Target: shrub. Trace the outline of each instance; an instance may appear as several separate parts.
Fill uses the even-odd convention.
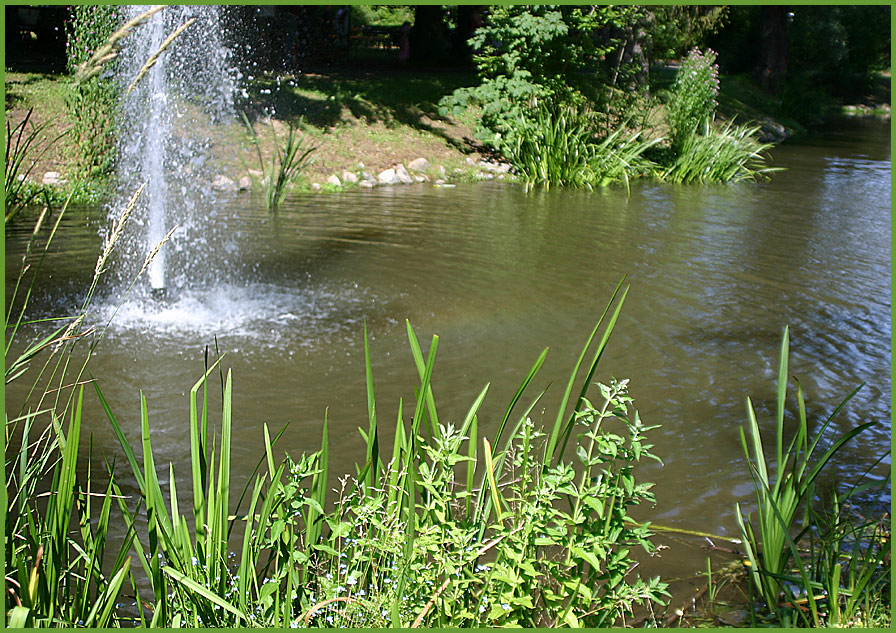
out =
[[[622,6],[492,5],[485,22],[470,39],[470,46],[478,52],[474,57],[481,83],[477,86],[460,88],[440,101],[442,112],[456,114],[471,106],[480,106],[481,118],[475,134],[487,144],[498,148],[505,141],[510,141],[520,117],[528,118],[540,102],[556,107],[604,104],[601,110],[616,115],[613,107],[618,100],[627,98],[626,91],[614,89],[619,76],[629,74],[622,61],[609,71],[599,60],[606,58],[623,43],[617,38],[602,38],[597,35],[603,28],[610,33],[630,27],[642,16],[643,8]]]
[[[684,150],[684,144],[690,137],[703,131],[705,125],[711,118],[718,104],[716,100],[719,91],[718,66],[714,63],[717,55],[709,48],[705,54],[695,47],[682,62],[672,86],[669,91],[667,105],[667,119],[671,144],[674,154],[679,156]]]
[[[80,176],[91,177],[108,175],[113,169],[115,157],[116,118],[118,111],[118,88],[110,71],[103,75],[96,75],[73,84],[67,99],[67,107],[72,124],[72,137],[76,147]],[[75,5],[71,7],[72,16],[67,25],[67,69],[72,73],[91,58],[98,48],[104,45],[121,23],[120,7],[112,5]]]

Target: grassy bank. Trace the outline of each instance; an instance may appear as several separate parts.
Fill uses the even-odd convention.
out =
[[[306,145],[315,147],[314,160],[295,184],[297,190],[310,190],[315,183],[325,190],[335,188],[326,181],[334,174],[345,187],[343,172],[376,176],[380,171],[424,157],[431,165],[426,174],[429,180],[464,181],[486,177],[476,165],[491,154],[473,137],[478,115],[475,108],[456,117],[439,114],[438,100],[460,87],[476,84],[474,72],[428,72],[389,68],[372,71],[341,70],[284,76],[266,74],[252,78],[236,106],[251,118],[261,143],[263,159],[269,162],[275,146],[274,137],[281,143],[291,123],[304,135]],[[72,145],[63,137],[59,142],[49,143],[71,128],[65,108],[66,93],[71,89],[71,78],[63,74],[7,72],[5,81],[7,121],[15,125],[33,108],[32,125],[43,126],[40,151],[31,156],[37,160],[28,180],[41,185],[46,172],[56,172],[66,184],[48,188],[58,206],[67,190],[76,189],[75,201],[96,200],[104,191],[103,183],[78,181],[74,175],[78,160]],[[760,135],[775,142],[805,130],[797,121],[782,115],[781,101],[759,89],[745,76],[722,76],[720,83],[718,120],[756,121]],[[231,124],[208,127],[218,172],[236,183],[259,168],[255,148],[244,126],[236,118]],[[655,93],[669,87],[674,78],[675,68],[659,67],[653,70],[652,88]],[[658,102],[648,115],[661,134],[664,106]],[[847,109],[865,113],[865,109],[851,106]],[[876,111],[886,112],[879,104]]]
[[[432,167],[432,179],[467,180],[477,177],[474,164],[487,157],[472,136],[471,122],[440,117],[437,111],[438,98],[457,87],[476,80],[472,73],[425,73],[395,70],[375,73],[333,72],[327,75],[317,74],[281,76],[266,75],[250,80],[246,97],[237,102],[237,108],[250,116],[260,140],[263,157],[268,162],[274,150],[274,134],[280,143],[290,123],[304,135],[306,145],[314,146],[313,161],[295,187],[307,191],[314,182],[324,186],[329,176],[336,175],[341,179],[344,171],[378,173],[400,163],[405,165],[419,157],[426,158]],[[71,185],[78,160],[68,142],[48,143],[71,128],[65,109],[65,94],[71,87],[71,78],[61,74],[8,72],[6,76],[6,119],[15,126],[33,108],[32,125],[45,127],[41,136],[42,144],[29,179],[39,185],[47,172],[56,172]],[[232,123],[207,128],[218,172],[236,182],[259,168],[254,146],[244,126],[236,118]]]

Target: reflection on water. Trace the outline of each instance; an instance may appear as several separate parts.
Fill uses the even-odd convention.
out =
[[[159,462],[172,460],[182,476],[187,475],[187,391],[202,372],[205,346],[227,353],[224,363],[235,371],[234,464],[246,466],[246,478],[262,449],[261,425],[292,421],[282,447],[293,452],[315,449],[325,411],[329,419],[334,471],[349,473],[362,452],[358,427],[367,424],[361,327],[369,327],[380,418],[394,419],[399,397],[411,400],[416,377],[403,323],[408,318],[424,341],[436,332],[441,339],[433,384],[441,419],[459,419],[486,382],[493,383],[480,420],[484,430],[491,428],[542,348],[552,347],[532,394],[553,383],[535,416],[547,424],[582,343],[623,274],[632,288],[597,379],[631,377],[631,392],[646,423],[663,425],[652,438],[665,465],[645,465],[643,478],[656,482],[657,507],[638,511],[658,523],[734,536],[734,502],[750,503],[751,491],[738,436],[749,394],[771,433],[777,358],[783,326],[791,326],[791,373],[802,378],[812,415],[825,416],[861,381],[868,384],[840,417],[839,430],[869,419],[880,423],[838,466],[843,477],[863,472],[890,446],[890,153],[888,125],[851,123],[846,132],[776,148],[775,164],[788,168],[768,183],[699,187],[637,183],[631,190],[523,192],[521,188],[494,183],[442,188],[413,186],[296,197],[273,216],[243,195],[220,200],[210,215],[228,227],[202,248],[216,255],[216,275],[194,274],[210,283],[187,285],[157,304],[126,297],[91,365],[120,421],[137,436],[139,390],[146,392]],[[65,227],[35,294],[32,317],[70,312],[87,286],[99,246],[95,225]],[[677,567],[702,568],[705,553],[677,546],[650,564],[671,575]],[[96,447],[115,452],[115,444],[95,402],[90,404]],[[7,297],[27,234],[7,236]],[[93,319],[107,322],[122,296],[107,288]],[[190,279],[189,261],[182,259],[177,275]],[[23,395],[15,383],[7,393],[11,402]]]

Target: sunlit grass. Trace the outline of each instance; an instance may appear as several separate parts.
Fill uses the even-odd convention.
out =
[[[737,125],[730,121],[717,126],[708,120],[700,131],[691,134],[682,141],[680,152],[669,166],[661,172],[661,178],[672,182],[685,183],[737,182],[749,180],[758,180],[780,169],[768,166],[766,153],[773,145],[759,142],[755,136],[759,129],[758,126]]]
[[[628,186],[630,179],[649,173],[652,169],[650,163],[641,155],[660,140],[644,140],[638,132],[625,137],[621,128],[599,140],[595,138],[595,127],[587,115],[569,107],[554,108],[541,106],[529,117],[520,117],[517,125],[509,139],[502,146],[504,154],[526,185],[581,187],[585,188],[604,187],[614,183],[622,183]]]

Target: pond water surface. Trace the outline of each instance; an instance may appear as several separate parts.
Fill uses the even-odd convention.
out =
[[[126,299],[91,362],[91,370],[133,442],[139,437],[139,391],[147,395],[157,463],[173,462],[184,491],[188,484],[188,395],[190,387],[202,373],[205,347],[219,348],[234,376],[234,459],[241,481],[248,477],[263,449],[262,424],[276,428],[291,421],[280,448],[292,453],[316,450],[325,413],[329,419],[332,472],[352,474],[364,448],[357,427],[367,425],[362,323],[369,331],[380,421],[394,421],[399,398],[412,402],[416,373],[404,329],[407,318],[423,342],[440,335],[433,385],[441,420],[460,422],[484,384],[492,384],[480,417],[480,434],[493,431],[507,403],[544,346],[551,349],[528,397],[551,385],[532,419],[550,425],[566,381],[584,341],[623,275],[631,289],[596,379],[630,378],[630,392],[645,423],[663,425],[649,437],[664,465],[646,464],[639,471],[641,479],[656,482],[656,507],[637,509],[637,517],[674,527],[736,537],[735,503],[752,504],[752,489],[737,430],[745,423],[745,398],[750,395],[771,438],[778,353],[784,326],[791,330],[791,369],[806,389],[810,416],[825,417],[859,383],[867,384],[834,424],[840,432],[870,419],[879,424],[846,450],[833,471],[840,477],[857,477],[889,449],[891,433],[890,123],[846,120],[819,136],[774,148],[774,165],[787,168],[764,183],[699,187],[636,182],[630,190],[525,192],[519,186],[490,182],[445,188],[421,185],[294,197],[274,216],[244,194],[221,198],[208,213],[210,230],[190,229],[203,237],[169,255],[171,287],[167,300]],[[94,270],[104,213],[88,212],[70,218],[47,262],[30,310],[33,318],[74,312]],[[673,547],[645,564],[644,572],[680,577],[706,566],[700,542],[665,541]],[[121,452],[91,392],[87,418],[95,448],[116,456]],[[7,300],[30,227],[6,233]],[[96,322],[110,317],[119,289],[102,287]],[[11,384],[7,391],[8,409],[21,401],[23,385]],[[391,446],[391,422],[381,424],[383,444]],[[877,478],[890,470],[888,459],[874,471]],[[20,342],[39,333],[30,327],[20,334]]]

